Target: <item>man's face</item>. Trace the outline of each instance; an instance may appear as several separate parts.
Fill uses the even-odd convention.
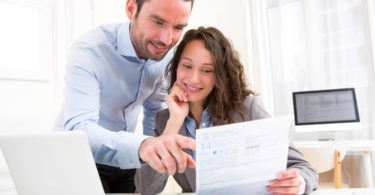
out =
[[[134,0],[129,0],[127,4],[127,13],[130,20],[131,18],[130,36],[138,57],[144,59],[161,60],[173,46],[175,46],[182,34],[184,27],[186,27],[191,8],[191,2],[180,0],[151,0],[144,3],[137,17],[135,17],[137,8]]]

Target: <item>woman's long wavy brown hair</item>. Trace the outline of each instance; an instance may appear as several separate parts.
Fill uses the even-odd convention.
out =
[[[175,51],[174,56],[168,65],[165,73],[169,82],[168,93],[170,91],[177,78],[177,69],[183,51],[188,43],[194,40],[202,40],[205,44],[206,49],[210,51],[213,59],[214,67],[215,84],[213,89],[204,102],[203,108],[207,108],[208,115],[210,116],[210,121],[215,125],[219,125],[231,123],[233,114],[238,111],[239,107],[244,101],[246,97],[251,94],[255,95],[254,91],[248,89],[245,79],[244,73],[244,69],[239,59],[238,52],[234,50],[229,40],[217,29],[213,27],[198,27],[200,28],[187,31]],[[243,117],[242,113],[239,114]]]

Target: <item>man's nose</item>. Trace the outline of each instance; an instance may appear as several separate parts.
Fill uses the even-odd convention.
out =
[[[166,46],[167,44],[167,46],[172,44],[172,41],[173,31],[172,27],[165,27],[162,31],[160,37],[160,41],[164,43]]]

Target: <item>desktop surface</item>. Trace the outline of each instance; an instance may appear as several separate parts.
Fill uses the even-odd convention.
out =
[[[320,189],[315,191],[310,195],[374,195],[375,193],[375,188],[349,188],[347,189]]]
[[[319,189],[309,194],[312,195],[374,195],[375,193],[375,188],[350,188],[346,189]],[[164,193],[160,195],[195,195],[195,193]],[[106,195],[136,195],[133,193],[106,193]],[[17,195],[17,193],[14,189],[14,191],[6,193],[4,194],[9,195]],[[3,194],[4,190],[0,190],[0,194]]]
[[[350,188],[346,189],[319,189],[309,194],[312,195],[374,195],[375,193],[375,188]],[[162,193],[164,194],[159,194],[162,195],[195,195],[195,193]],[[135,195],[130,193],[121,194],[112,194],[110,193],[105,195]]]
[[[345,140],[341,141],[293,141],[293,143],[297,148],[300,147],[309,147],[320,146],[330,144],[341,145],[345,145],[345,146],[348,151],[355,152],[360,152],[365,151],[370,152],[375,151],[375,140]]]

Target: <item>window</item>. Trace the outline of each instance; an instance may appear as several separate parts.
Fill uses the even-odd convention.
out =
[[[316,0],[312,1],[306,0],[269,0],[262,2],[258,1],[252,2],[250,7],[256,5],[263,11],[259,16],[252,14],[253,31],[254,49],[253,54],[258,60],[252,63],[255,69],[262,70],[257,72],[263,75],[257,77],[268,79],[258,81],[265,90],[259,91],[268,97],[272,97],[271,101],[266,101],[266,105],[275,116],[282,115],[293,115],[292,96],[293,91],[313,90],[354,87],[356,91],[361,121],[365,128],[359,132],[353,132],[343,135],[343,139],[365,139],[374,134],[370,131],[374,126],[374,112],[375,106],[372,100],[374,96],[374,70],[372,62],[368,7],[367,0]],[[261,55],[259,51],[265,51],[266,55]],[[263,26],[256,23],[267,24]]]
[[[31,80],[48,81],[50,76],[53,52],[52,51],[51,9],[50,1],[46,0],[33,1],[21,0],[6,1],[0,0],[0,22],[2,25],[2,29],[0,33],[0,51],[3,55],[0,59],[0,79],[4,80]]]

